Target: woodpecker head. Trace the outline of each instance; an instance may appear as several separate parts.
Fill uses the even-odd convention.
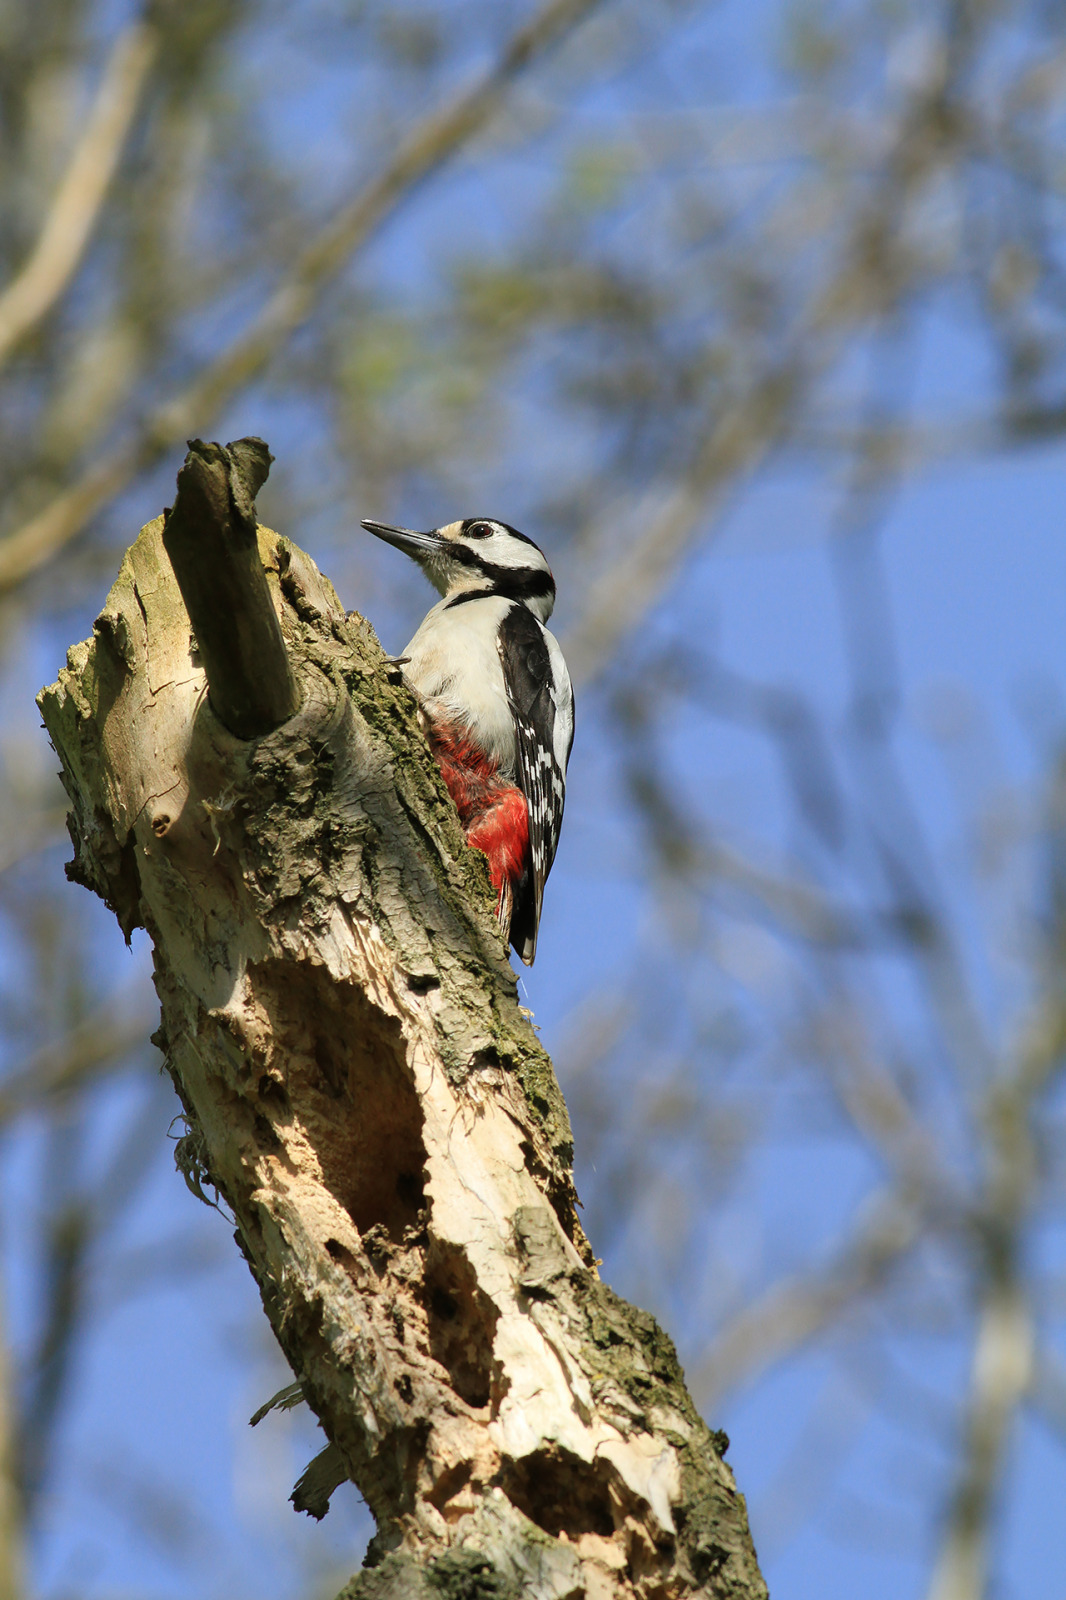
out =
[[[496,594],[523,602],[542,623],[550,616],[555,601],[555,584],[547,560],[532,540],[505,523],[476,518],[454,522],[429,532],[415,532],[363,518],[362,527],[416,559],[435,589],[448,598],[469,594]]]

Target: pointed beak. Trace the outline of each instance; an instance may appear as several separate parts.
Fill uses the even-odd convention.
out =
[[[368,531],[417,560],[422,561],[441,550],[444,542],[437,531],[422,532],[395,527],[369,519],[362,519],[362,526]]]

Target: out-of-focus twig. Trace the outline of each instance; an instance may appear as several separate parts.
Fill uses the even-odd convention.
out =
[[[0,876],[65,839],[64,822],[66,810],[57,808],[43,808],[34,814],[28,828],[18,837],[10,837],[0,849]]]
[[[1061,1438],[1066,1438],[1066,1370],[1057,1354],[1042,1344],[1034,1352],[1031,1378],[1025,1401],[1032,1412]]]
[[[48,1213],[46,1223],[44,1302],[40,1338],[27,1374],[25,1410],[20,1431],[19,1472],[23,1496],[29,1511],[45,1488],[51,1475],[56,1437],[76,1358],[92,1310],[90,1268],[93,1256],[113,1221],[128,1210],[130,1199],[150,1172],[157,1152],[160,1117],[159,1081],[127,1118],[104,1171],[91,1183],[84,1174],[85,1153],[93,1143],[91,1125],[80,1109],[53,1119],[49,1129]]]
[[[46,1046],[0,1082],[0,1126],[42,1102],[70,1093],[147,1041],[157,1013],[148,986],[132,995],[112,1001],[88,1016],[57,1043]]]
[[[825,950],[868,950],[889,945],[891,932],[875,910],[851,906],[797,866],[790,872],[769,869],[746,854],[709,837],[702,819],[685,811],[676,792],[663,781],[664,766],[648,743],[652,732],[648,695],[642,691],[631,693],[624,690],[615,703],[625,722],[625,744],[630,792],[649,831],[654,852],[663,870],[692,887],[698,886],[733,911],[769,920],[779,934]],[[644,683],[655,681],[642,667]]]
[[[110,452],[7,539],[0,542],[0,593],[8,591],[42,566],[81,531],[90,517],[133,477],[190,434],[207,432],[223,404],[266,365],[272,356],[310,316],[322,291],[398,206],[491,120],[510,84],[599,4],[601,0],[550,0],[511,39],[492,68],[442,110],[432,113],[417,125],[379,175],[363,187],[304,250],[251,325],[225,348],[182,393],[150,412],[134,436]]]
[[[0,1314],[0,1600],[21,1600],[24,1593],[23,1514],[17,1479],[15,1402],[12,1390],[11,1355],[7,1335],[7,1317]]]
[[[1061,1072],[1066,1050],[1066,1010],[1059,995],[1060,973],[1051,978],[1054,986],[1021,1042],[1014,1066],[987,1088],[983,1120],[987,1170],[975,1226],[980,1262],[978,1318],[960,1466],[928,1595],[930,1600],[981,1600],[986,1591],[992,1512],[1012,1422],[1033,1380],[1035,1334],[1025,1275],[1022,1230],[1036,1191],[1039,1165],[1030,1122],[1035,1102],[1055,1073]]]
[[[856,1130],[888,1168],[903,1193],[920,1196],[928,1216],[955,1227],[961,1223],[968,1205],[962,1184],[955,1181],[935,1136],[906,1098],[888,1068],[879,1060],[877,1049],[854,998],[833,985],[829,1005],[814,1020],[812,1031],[813,1053],[829,1078],[841,1109],[848,1115]]]
[[[874,199],[853,218],[837,265],[818,286],[787,340],[787,346],[741,394],[720,397],[709,413],[705,438],[686,467],[630,514],[638,530],[628,544],[618,542],[615,510],[604,519],[606,555],[600,574],[588,588],[579,620],[565,636],[564,646],[572,676],[578,684],[595,675],[613,656],[621,640],[659,598],[697,531],[702,530],[730,490],[784,437],[786,425],[809,394],[812,376],[831,367],[842,335],[877,320],[902,289],[904,267],[894,247],[894,236],[906,203],[920,193],[938,169],[955,136],[951,118],[937,118],[947,89],[939,69],[910,94],[881,164]],[[875,237],[881,253],[870,254]]]
[[[986,1586],[991,1507],[1010,1424],[1029,1383],[1032,1348],[1031,1319],[1020,1283],[1006,1276],[986,1292],[979,1317],[971,1377],[971,1393],[963,1467],[950,1510],[947,1528],[928,1592],[929,1600],[982,1600]]]
[[[0,364],[55,304],[77,269],[100,212],[127,139],[147,79],[159,50],[159,29],[140,20],[124,29],[114,44],[90,114],[46,218],[34,250],[16,277],[0,295]]]
[[[42,566],[74,537],[97,510],[121,490],[139,468],[148,464],[156,452],[150,451],[145,443],[124,445],[109,453],[80,477],[75,484],[57,496],[13,534],[0,543],[0,594],[9,590]]]
[[[719,401],[708,415],[706,433],[689,466],[667,486],[652,489],[624,518],[635,531],[628,544],[617,539],[617,522],[622,514],[616,507],[604,519],[602,570],[585,591],[580,616],[562,641],[573,680],[579,685],[591,679],[612,659],[621,640],[659,598],[698,530],[705,530],[718,505],[744,471],[752,470],[779,438],[798,387],[798,374],[782,363],[749,390],[728,402]]]
[[[86,1261],[95,1231],[93,1208],[77,1182],[78,1157],[84,1138],[84,1117],[77,1112],[73,1117],[56,1119],[48,1126],[47,1187],[48,1204],[44,1221],[43,1278],[41,1329],[24,1381],[24,1403],[19,1432],[18,1473],[22,1499],[30,1516],[46,1483],[57,1421],[68,1385],[79,1335],[84,1327]]]
[[[821,1271],[775,1284],[722,1328],[696,1367],[691,1385],[704,1411],[722,1395],[749,1381],[792,1353],[882,1283],[921,1236],[921,1217],[915,1208],[902,1202],[896,1192],[886,1190],[867,1203],[866,1215],[856,1231]]]

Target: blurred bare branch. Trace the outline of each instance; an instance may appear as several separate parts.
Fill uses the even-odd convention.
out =
[[[1002,1283],[987,1289],[979,1312],[966,1431],[966,1455],[962,1475],[951,1504],[946,1535],[935,1565],[929,1591],[930,1600],[978,1600],[986,1592],[993,1492],[998,1482],[1010,1423],[1030,1381],[1033,1326],[1019,1286]]]
[[[512,37],[491,68],[447,106],[418,123],[379,175],[360,189],[298,257],[247,330],[238,335],[184,390],[153,410],[131,438],[107,454],[21,528],[0,541],[0,595],[15,587],[79,534],[91,516],[122,489],[135,474],[151,466],[192,431],[207,434],[222,406],[265,367],[280,346],[307,320],[324,288],[410,194],[491,120],[511,82],[594,9],[600,0],[550,0]]]
[[[993,1510],[1013,1420],[1033,1381],[1035,1336],[1033,1315],[1024,1271],[1022,1231],[1034,1197],[1040,1168],[1033,1139],[1033,1112],[1053,1075],[1062,1071],[1066,1041],[1066,1011],[1058,983],[1023,1037],[1017,1064],[1002,1074],[986,1093],[983,1123],[986,1145],[984,1193],[976,1222],[982,1272],[974,1349],[959,1472],[929,1590],[930,1600],[981,1600],[987,1589]]]
[[[743,1384],[748,1384],[776,1363],[794,1354],[810,1339],[833,1324],[883,1286],[894,1269],[921,1238],[921,1213],[888,1190],[867,1202],[859,1227],[823,1268],[772,1286],[719,1330],[692,1375],[693,1388],[705,1410],[720,1405],[723,1396]]]
[[[41,810],[32,820],[32,832],[19,838],[12,837],[0,852],[0,876],[41,852],[58,844],[65,834],[65,811],[55,810]]]
[[[49,1125],[47,1209],[45,1219],[45,1277],[41,1325],[34,1353],[25,1375],[25,1392],[19,1436],[19,1481],[29,1512],[49,1478],[57,1431],[80,1356],[89,1317],[92,1261],[111,1227],[128,1208],[154,1164],[158,1148],[162,1084],[156,1084],[154,1093],[143,1093],[121,1127],[119,1139],[95,1182],[87,1172],[90,1147],[83,1107],[68,1103]]]
[[[78,267],[120,159],[147,80],[159,49],[158,29],[143,20],[126,27],[116,39],[82,133],[46,217],[36,247],[14,280],[0,294],[0,366],[12,350],[56,304]]]
[[[661,595],[697,534],[707,532],[719,503],[744,473],[751,471],[781,437],[797,388],[797,378],[785,365],[757,384],[748,395],[735,398],[722,415],[719,398],[706,422],[706,432],[688,469],[648,491],[639,506],[622,512],[616,506],[601,517],[599,538],[592,536],[600,558],[600,573],[586,588],[578,621],[566,633],[563,643],[573,680],[581,686],[609,663],[624,638]],[[619,524],[623,517],[632,534],[628,541],[619,538]]]
[[[38,1051],[30,1061],[8,1073],[0,1084],[0,1125],[23,1113],[82,1088],[101,1072],[111,1069],[137,1048],[145,1044],[157,1017],[154,995],[139,985],[131,994],[115,998],[79,1023],[65,1038]]]
[[[175,445],[235,402],[277,418],[273,516],[310,541],[387,630],[407,600],[337,551],[353,512],[434,518],[497,508],[552,549],[566,651],[583,694],[569,828],[584,840],[571,892],[609,927],[572,964],[603,998],[576,1011],[571,1108],[599,1245],[646,1299],[669,1305],[709,1405],[814,1352],[862,1384],[918,1330],[970,1373],[959,1395],[933,1379],[906,1419],[909,1479],[925,1432],[937,1443],[912,1512],[926,1549],[939,1517],[936,1600],[988,1600],[1020,1406],[1066,1437],[1061,1264],[1043,1248],[1063,1221],[1060,1075],[1066,783],[1052,772],[1064,737],[1062,708],[1047,711],[1028,775],[1004,796],[962,771],[958,822],[942,819],[915,756],[893,530],[921,473],[1039,459],[1066,431],[1066,280],[1061,251],[1066,55],[1046,7],[780,5],[740,48],[714,8],[562,0],[448,7],[309,1],[297,20],[256,0],[188,0],[123,28],[93,0],[16,0],[0,24],[0,260],[9,289],[0,301],[5,627],[0,947],[0,1119],[12,1157],[36,1139],[46,1151],[18,1211],[26,1234],[15,1340],[16,1417],[43,1419],[36,1481],[50,1490],[87,1328],[134,1291],[211,1263],[180,1230],[115,1242],[152,1150],[149,1083],[116,1072],[153,1026],[148,992],[114,991],[117,954],[80,926],[52,873],[56,791],[33,774],[22,663],[55,650],[48,617],[72,607],[88,626],[113,563],[123,499]],[[788,549],[836,584],[823,626],[842,647],[843,683],[732,657],[688,597],[715,570],[704,554],[726,529],[733,554]],[[737,507],[750,486],[772,489],[750,549]],[[526,71],[590,17],[552,71]],[[767,1508],[792,1502],[798,1452]],[[834,1494],[828,1470],[799,1508]],[[951,734],[920,758],[952,762]]]
[[[18,1417],[5,1314],[0,1320],[0,1600],[21,1600],[26,1592],[24,1543],[25,1519],[17,1475]]]

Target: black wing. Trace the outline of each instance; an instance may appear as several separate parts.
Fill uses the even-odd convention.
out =
[[[515,604],[505,617],[498,634],[498,644],[517,735],[517,782],[526,797],[529,817],[530,856],[526,874],[515,891],[509,939],[525,963],[533,965],[544,885],[554,860],[562,819],[565,788],[564,775],[555,756],[556,705],[553,695],[551,660],[543,628],[525,605]]]

